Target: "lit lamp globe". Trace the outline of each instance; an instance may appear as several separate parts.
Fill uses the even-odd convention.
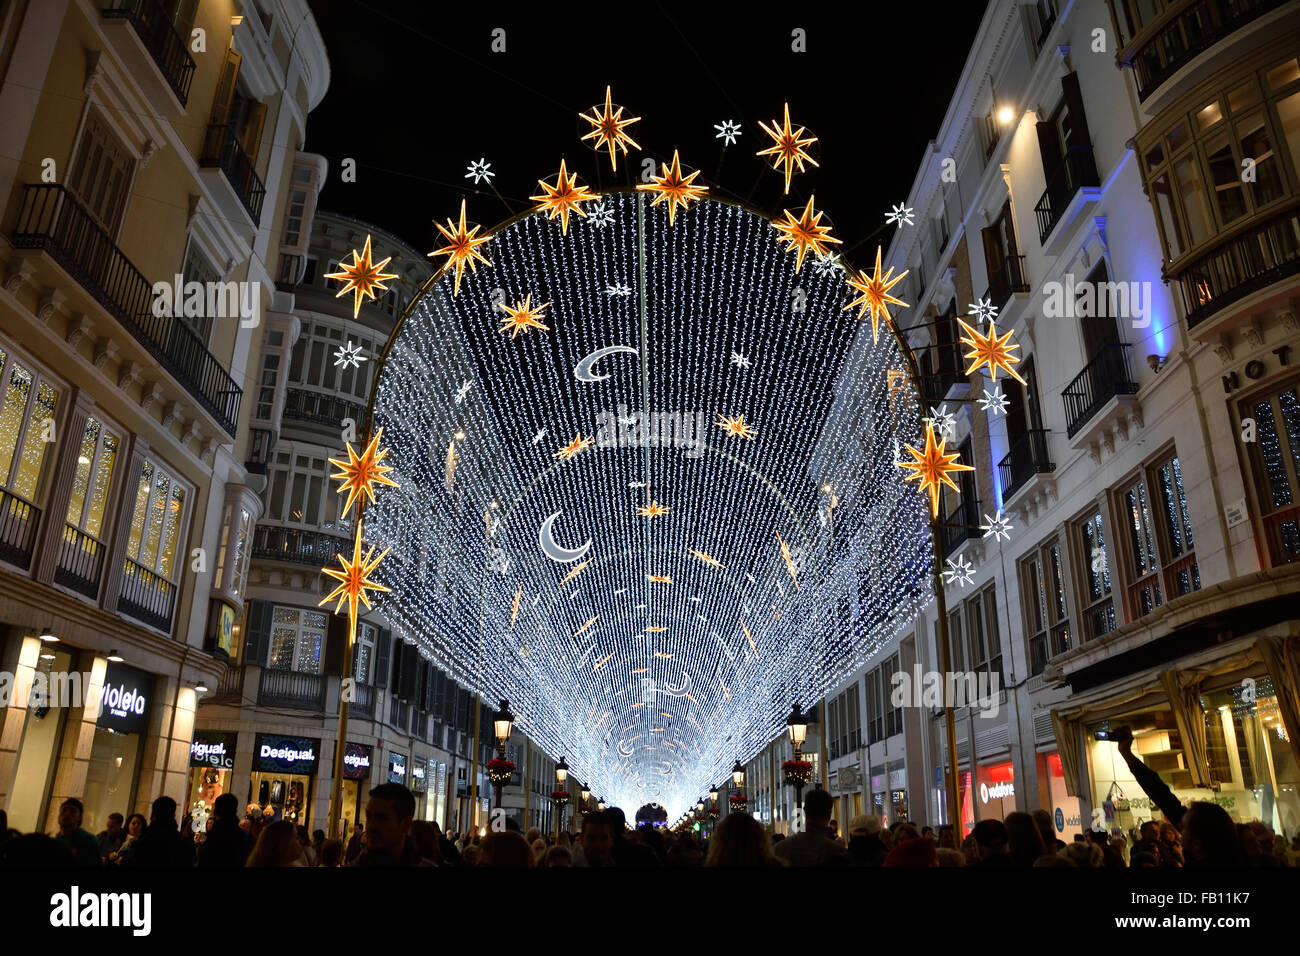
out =
[[[568,772],[567,764],[562,756],[556,767],[555,773],[558,786],[562,789],[567,780]]]
[[[514,716],[510,711],[508,702],[502,698],[499,708],[494,716],[494,731],[499,747],[503,752],[512,731]]]
[[[743,789],[745,777],[745,772],[743,766],[738,760],[733,768],[732,775],[733,783],[738,790]]]
[[[796,758],[800,755],[802,747],[806,740],[807,734],[808,718],[803,713],[799,704],[795,702],[787,722],[788,733],[794,748]]]

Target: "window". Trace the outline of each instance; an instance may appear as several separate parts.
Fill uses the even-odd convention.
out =
[[[319,674],[328,618],[326,612],[299,608],[276,606],[273,612],[272,629],[267,666],[272,669]]]
[[[1247,443],[1255,487],[1255,495],[1273,565],[1291,562],[1300,557],[1300,507],[1296,506],[1300,469],[1300,385],[1293,384],[1281,391],[1252,400],[1242,406],[1242,416],[1251,418],[1256,422],[1257,442]]]
[[[830,752],[830,758],[834,759],[840,756],[839,744],[840,734],[840,709],[839,698],[828,701],[828,748]]]
[[[96,109],[87,111],[68,181],[68,188],[79,198],[90,214],[105,230],[111,239],[116,240],[123,218],[134,170],[134,159]]]
[[[143,465],[127,539],[126,554],[129,564],[153,573],[165,581],[174,582],[178,567],[176,556],[184,543],[183,526],[188,489],[161,465],[151,460],[146,460]]]
[[[1111,586],[1102,515],[1098,508],[1091,515],[1075,526],[1083,565],[1084,599],[1083,617],[1085,640],[1091,640],[1114,630],[1118,626],[1111,593]]]
[[[876,743],[883,739],[885,722],[884,718],[886,699],[882,694],[882,690],[889,692],[881,686],[881,672],[878,668],[869,672],[866,676],[866,685],[869,743]]]
[[[989,586],[964,604],[968,624],[969,668],[971,672],[1002,676],[1002,659],[996,606],[995,587]]]
[[[1023,618],[1029,654],[1031,676],[1040,674],[1048,660],[1071,648],[1070,627],[1067,611],[1061,548],[1059,540],[1054,538],[1041,545],[1020,563],[1020,579],[1022,599],[1024,604]]]
[[[232,595],[238,597],[242,591],[247,571],[247,562],[250,555],[248,543],[252,530],[252,521],[250,512],[242,507],[236,510],[236,506],[227,503],[223,517],[222,534],[217,563],[216,587],[228,589]],[[230,579],[226,574],[226,562],[229,555],[232,567]],[[232,526],[232,517],[237,513],[239,517],[238,524]],[[233,547],[231,540],[232,534],[234,538]]]
[[[0,387],[4,390],[0,409],[0,485],[5,491],[29,504],[35,504],[40,493],[46,465],[53,439],[60,389],[31,366],[0,346]],[[5,522],[15,520],[17,502],[6,502]]]
[[[1128,558],[1133,581],[1128,590],[1131,614],[1135,618],[1148,614],[1171,596],[1178,597],[1199,589],[1201,584],[1193,549],[1194,545],[1178,457],[1170,456],[1147,470],[1145,474],[1121,490],[1119,504],[1126,517]]]
[[[378,631],[374,625],[363,622],[358,622],[354,677],[360,683],[368,685],[371,681],[371,671]],[[440,700],[433,710],[434,713],[441,713]]]
[[[861,746],[861,723],[859,686],[856,682],[846,693],[844,709],[844,716],[847,729],[847,750],[855,750]]]
[[[899,670],[899,656],[895,654],[886,660],[879,669],[882,700],[885,715],[884,726],[884,737],[888,737],[901,733],[903,729],[902,720],[902,708],[893,706],[894,696],[893,692],[895,685],[894,676]]]
[[[263,366],[259,383],[257,404],[255,417],[260,420],[270,422],[273,415],[275,392],[281,361],[281,355],[273,353],[263,355]]]
[[[77,461],[66,519],[68,528],[82,531],[94,538],[102,540],[104,533],[103,523],[113,474],[121,439],[97,418],[88,417]]]
[[[183,281],[187,284],[191,282],[197,282],[208,288],[210,283],[220,282],[220,275],[210,263],[192,236],[188,242],[182,266]],[[197,316],[187,315],[188,310],[182,310],[177,317],[192,329],[206,348],[210,344],[214,318],[204,310]]]
[[[377,342],[372,334],[357,328],[347,330],[320,322],[305,323],[293,351],[289,373],[289,383],[291,387],[305,386],[339,393],[340,398],[364,403],[369,397],[371,361],[362,362],[359,367],[340,369],[334,365],[334,353],[346,342],[351,341],[360,347],[367,356],[374,356],[382,347],[382,342]]]

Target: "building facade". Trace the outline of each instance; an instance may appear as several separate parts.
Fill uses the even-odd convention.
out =
[[[1086,0],[990,3],[938,135],[924,157],[907,200],[916,225],[900,226],[887,252],[888,265],[909,272],[898,321],[919,362],[923,401],[965,463],[976,467],[942,503],[939,548],[946,570],[950,674],[940,674],[936,604],[905,623],[854,679],[827,697],[830,786],[846,816],[859,806],[887,818],[949,823],[945,719],[926,683],[955,684],[959,814],[965,826],[1015,810],[1047,809],[1061,835],[1095,826],[1126,831],[1155,813],[1105,736],[1112,727],[1131,726],[1139,755],[1185,800],[1213,799],[1239,820],[1261,819],[1290,838],[1300,830],[1297,670],[1300,636],[1285,603],[1300,585],[1290,561],[1297,552],[1295,462],[1290,456],[1300,232],[1295,206],[1300,199],[1300,14],[1292,3],[1247,3],[1207,15],[1203,4]],[[1020,379],[966,374],[961,321],[986,333],[991,306],[998,333],[1013,332]],[[1000,516],[1010,533],[988,530]]]
[[[49,830],[62,800],[75,795],[86,805],[85,827],[101,828],[108,813],[144,810],[160,793],[185,800],[198,687],[217,685],[229,647],[231,623],[245,612],[249,535],[262,510],[248,470],[250,366],[266,324],[292,307],[275,282],[288,195],[309,111],[321,101],[330,80],[326,52],[306,3],[297,0],[233,3],[44,0],[6,4],[0,11],[0,205],[0,346],[5,410],[0,417],[0,618],[4,628],[0,668],[12,682],[0,711],[0,804],[19,830]]]

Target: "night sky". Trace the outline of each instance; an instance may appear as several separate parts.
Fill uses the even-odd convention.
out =
[[[320,208],[354,216],[391,231],[426,253],[437,245],[432,220],[453,216],[466,196],[468,218],[489,227],[530,206],[537,179],[555,175],[561,158],[592,188],[632,183],[646,155],[663,162],[678,148],[684,168],[698,168],[714,195],[747,201],[771,213],[802,206],[813,192],[846,250],[872,237],[886,244],[894,227],[881,228],[891,205],[904,201],[927,143],[936,135],[985,7],[983,0],[955,0],[941,8],[921,3],[793,4],[774,17],[742,4],[574,3],[529,5],[461,4],[407,0],[313,0],[311,5],[325,41],[333,73],[328,95],[309,118],[306,148],[330,159],[330,178],[320,197]],[[803,125],[820,140],[810,150],[821,166],[793,179],[789,197],[782,196],[783,176],[753,154],[771,142],[757,123],[779,121],[788,100],[794,127]],[[576,115],[604,101],[606,83],[627,115],[643,117],[628,130],[643,149],[620,157],[618,175],[579,138],[591,128]],[[487,158],[503,200],[464,177],[469,161]],[[725,155],[714,124],[738,120],[743,133]],[[356,159],[357,183],[340,182],[340,160]],[[491,53],[492,30],[506,30],[506,53]],[[792,52],[792,30],[805,29],[807,53]]]

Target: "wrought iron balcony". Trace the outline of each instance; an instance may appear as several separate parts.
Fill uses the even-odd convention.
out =
[[[999,311],[1003,310],[1013,294],[1019,293],[1023,294],[1031,292],[1025,271],[1025,257],[1021,255],[1006,256],[1002,264],[989,278],[989,286],[983,298],[989,300]]]
[[[1062,392],[1067,421],[1067,436],[1072,437],[1098,412],[1112,399],[1120,395],[1137,394],[1138,385],[1132,372],[1129,354],[1132,346],[1124,342],[1105,345]]]
[[[25,570],[29,569],[41,512],[34,504],[8,491],[0,490],[0,559],[15,565]]]
[[[927,402],[936,403],[943,401],[952,387],[968,384],[961,348],[956,344],[944,344],[934,346],[931,351],[925,353],[921,370],[923,397]]]
[[[350,542],[347,537],[315,530],[290,528],[260,524],[255,528],[252,555],[256,559],[276,560],[322,567],[333,562],[336,555],[347,550]]]
[[[129,22],[182,106],[186,106],[191,81],[195,70],[195,62],[187,50],[187,39],[180,36],[164,6],[159,0],[109,0],[102,9],[104,19],[124,19]]]
[[[81,530],[69,524],[65,524],[54,574],[54,581],[76,591],[93,600],[97,599],[104,562],[105,544]]]
[[[353,698],[349,704],[349,712],[351,716],[373,718],[375,705],[375,689],[371,685],[359,683],[353,683]]]
[[[1285,0],[1193,0],[1142,41],[1140,46],[1127,57],[1126,64],[1134,68],[1140,99],[1144,100],[1171,76],[1213,45],[1265,13],[1282,6]]]
[[[252,161],[241,144],[233,126],[227,125],[208,125],[199,165],[205,168],[220,168],[235,191],[256,226],[260,221],[260,214],[265,194],[265,189]]]
[[[258,704],[262,706],[280,707],[324,713],[326,679],[321,675],[288,670],[262,668],[258,693]]]
[[[941,512],[939,523],[940,540],[943,559],[947,559],[962,543],[981,534],[979,529],[980,519],[979,502],[973,495],[963,492],[957,504],[951,512]]]
[[[161,631],[170,631],[177,590],[174,585],[152,571],[126,557],[124,562],[117,610]]]
[[[1012,444],[1009,453],[998,463],[999,474],[1004,502],[1008,500],[1035,475],[1053,472],[1055,467],[1049,456],[1047,438],[1048,432],[1044,429],[1032,429],[1027,431]]]
[[[154,314],[152,285],[133,265],[75,197],[60,184],[28,184],[25,190],[13,238],[15,247],[44,250],[96,299],[221,425],[230,436],[234,437],[242,389],[185,322]]]
[[[1068,148],[1057,168],[1048,174],[1046,190],[1035,207],[1040,243],[1045,243],[1077,192],[1082,188],[1099,186],[1099,179],[1092,147],[1088,145],[1076,145]]]
[[[358,403],[340,398],[332,394],[291,387],[286,389],[286,394],[283,418],[311,422],[333,429],[341,428],[344,419],[350,419],[359,425],[365,417],[365,407]]]
[[[1174,277],[1182,294],[1188,329],[1193,328],[1213,314],[1252,293],[1300,272],[1300,208],[1295,208],[1275,217],[1261,221],[1203,254]]]

